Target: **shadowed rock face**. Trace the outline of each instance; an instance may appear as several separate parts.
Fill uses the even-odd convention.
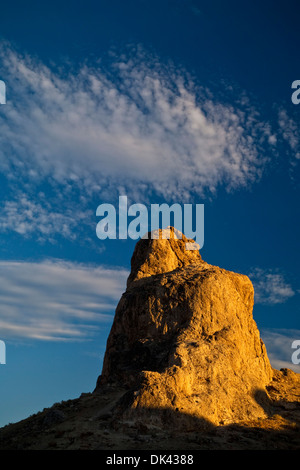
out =
[[[131,414],[149,419],[151,409],[167,409],[205,420],[214,424],[225,424],[265,416],[265,408],[258,403],[257,396],[272,379],[272,371],[265,348],[252,315],[254,293],[252,284],[247,276],[231,272],[209,264],[203,261],[198,251],[186,251],[187,238],[175,239],[173,228],[170,239],[142,239],[136,244],[131,263],[131,270],[126,290],[119,302],[107,344],[102,373],[98,380],[96,391],[108,385],[125,386],[130,393],[123,414],[130,418]]]

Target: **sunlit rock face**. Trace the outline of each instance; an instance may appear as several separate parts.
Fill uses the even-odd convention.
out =
[[[171,228],[170,239],[152,239],[149,233],[148,239],[141,239],[136,245],[131,262],[131,272],[128,279],[126,292],[122,296],[117,307],[114,320],[108,340],[102,371],[97,383],[96,392],[105,387],[114,386],[126,387],[128,391],[127,399],[123,401],[122,412],[127,419],[135,417],[155,423],[160,420],[177,418],[186,427],[201,423],[224,424],[265,416],[264,397],[263,390],[272,378],[272,369],[257,327],[252,315],[254,292],[252,284],[248,277],[209,264],[202,260],[198,250],[186,250],[186,244],[194,242]]]

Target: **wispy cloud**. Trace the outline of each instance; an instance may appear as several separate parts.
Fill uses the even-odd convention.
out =
[[[26,194],[21,194],[13,200],[6,201],[1,209],[0,218],[0,230],[3,232],[13,231],[26,237],[35,235],[39,241],[54,241],[56,236],[58,235],[71,240],[75,238],[78,233],[78,227],[81,222],[87,223],[88,215],[85,211],[78,210],[74,211],[74,207],[69,207],[63,212],[55,211],[45,196],[39,195],[38,202],[30,200]]]
[[[285,109],[280,109],[278,113],[278,121],[281,132],[284,139],[288,144],[294,153],[295,157],[299,159],[300,157],[300,136],[299,127],[294,120],[290,117]]]
[[[289,115],[285,109],[281,108],[278,113],[279,134],[281,135],[283,140],[286,142],[288,151],[285,153],[288,157],[289,167],[289,174],[292,182],[298,185],[299,183],[299,176],[297,172],[299,168],[300,158],[300,133],[299,126],[293,118]]]
[[[155,58],[138,49],[127,55],[115,56],[108,67],[92,67],[85,65],[76,71],[52,70],[42,63],[17,53],[7,45],[0,50],[2,69],[9,90],[7,104],[1,113],[0,162],[3,171],[11,177],[49,178],[62,183],[82,184],[90,191],[97,190],[111,182],[117,186],[126,182],[127,187],[151,188],[166,197],[216,191],[220,184],[230,189],[247,185],[259,178],[266,159],[263,145],[273,146],[276,141],[268,124],[260,120],[258,113],[247,100],[236,100],[235,104],[221,103],[210,91],[195,84],[185,72],[171,64],[166,67]]]
[[[112,316],[117,303],[125,287],[128,272],[121,268],[94,267],[76,263],[57,261],[32,262],[6,261],[0,261],[0,330],[2,339],[17,338],[31,338],[52,341],[70,341],[87,340],[93,336],[101,324],[109,324],[112,320]]]
[[[291,285],[286,281],[283,274],[272,270],[268,270],[259,268],[255,268],[248,274],[253,284],[254,288],[255,296],[254,294],[255,303],[266,304],[274,304],[283,303],[291,297],[295,295],[295,292]]]
[[[292,343],[296,340],[300,340],[300,330],[286,329],[272,329],[261,329],[261,336],[266,346],[268,356],[270,360],[271,364],[275,369],[288,368],[300,373],[300,364],[294,364],[292,360],[292,354],[294,353],[295,349],[292,348]]]

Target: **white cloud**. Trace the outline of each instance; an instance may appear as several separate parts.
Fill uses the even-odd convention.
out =
[[[74,239],[78,233],[78,225],[87,218],[87,213],[79,210],[74,211],[74,208],[69,208],[64,212],[54,211],[47,200],[39,198],[39,202],[31,201],[26,194],[20,194],[18,198],[4,203],[0,216],[0,229],[2,232],[13,231],[25,236],[32,236],[33,234],[41,241],[47,240],[50,241],[55,239],[55,236],[59,235],[68,239]]]
[[[299,184],[299,178],[297,172],[298,167],[300,160],[300,135],[299,126],[293,118],[289,116],[285,109],[280,109],[278,113],[278,122],[281,135],[283,139],[287,144],[287,148],[290,149],[285,153],[288,157],[289,167],[289,175],[293,183]]]
[[[262,144],[274,144],[275,137],[266,123],[260,122],[258,114],[245,99],[234,105],[221,104],[208,91],[196,86],[184,73],[171,65],[166,67],[140,50],[134,51],[135,55],[114,57],[114,63],[107,69],[84,66],[75,72],[52,71],[44,65],[27,56],[20,56],[7,45],[2,47],[0,55],[9,92],[6,106],[0,117],[1,130],[0,141],[0,163],[4,172],[14,178],[18,174],[29,177],[50,177],[60,182],[70,181],[74,184],[83,184],[91,190],[107,185],[108,179],[113,185],[122,183],[129,187],[151,188],[165,196],[186,196],[192,191],[200,194],[206,190],[214,193],[220,185],[231,188],[247,185],[259,178],[265,161]]]
[[[299,147],[300,141],[299,127],[296,123],[292,118],[288,116],[286,109],[280,109],[278,113],[278,121],[281,132],[284,139],[289,145],[292,150],[298,155],[297,150],[299,153],[300,149]]]
[[[101,324],[109,324],[112,320],[113,313],[119,299],[126,286],[126,280],[129,273],[124,269],[87,266],[86,265],[55,260],[40,262],[0,261],[0,330],[2,339],[17,338],[31,338],[43,340],[66,341],[87,340],[95,333]]]
[[[296,340],[300,340],[300,330],[286,329],[267,329],[261,329],[261,336],[266,346],[268,356],[272,366],[276,369],[287,368],[291,369],[300,374],[300,364],[294,364],[292,360],[292,354],[296,351],[292,347],[292,343]]]
[[[254,287],[254,295],[255,303],[266,304],[274,304],[283,303],[291,297],[295,295],[295,292],[292,287],[284,278],[283,274],[276,272],[273,270],[268,270],[259,268],[255,268],[248,275],[252,282]]]

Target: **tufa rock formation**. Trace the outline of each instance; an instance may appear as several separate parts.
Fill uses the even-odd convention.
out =
[[[196,423],[219,425],[265,417],[267,409],[263,391],[272,378],[272,371],[265,348],[252,315],[254,292],[252,284],[247,276],[228,271],[204,262],[198,251],[186,251],[186,243],[194,241],[183,236],[177,240],[178,233],[171,228],[170,239],[142,239],[136,245],[131,262],[131,272],[128,279],[126,292],[121,296],[107,343],[102,373],[98,380],[95,392],[99,393],[108,388],[125,387],[128,391],[119,403],[119,418],[124,420],[137,419],[154,426],[176,420],[176,426],[191,430]]]
[[[239,450],[300,449],[300,376],[289,369],[271,369],[264,346],[252,316],[253,290],[250,280],[245,276],[212,266],[203,261],[198,251],[186,251],[187,239],[171,229],[171,239],[143,239],[136,244],[132,259],[132,267],[126,291],[119,302],[109,337],[101,376],[93,393],[84,393],[78,398],[58,403],[19,422],[0,428],[0,450],[77,450],[162,450],[235,449]]]

